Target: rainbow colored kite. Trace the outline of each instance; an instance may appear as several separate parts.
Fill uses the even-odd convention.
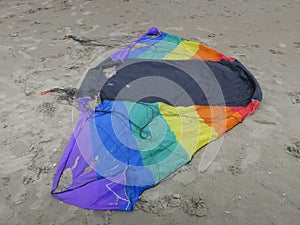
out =
[[[146,33],[123,49],[115,53],[106,59],[97,66],[89,70],[81,86],[76,93],[82,113],[56,172],[51,195],[64,202],[89,209],[100,210],[132,210],[139,197],[143,191],[156,185],[163,179],[191,160],[192,156],[203,146],[221,136],[225,132],[241,122],[258,107],[262,99],[262,92],[258,83],[252,74],[237,60],[226,56],[202,44],[186,40],[176,35],[160,32],[157,28],[153,27]],[[88,102],[100,96],[101,100],[99,105],[91,109],[87,107]]]

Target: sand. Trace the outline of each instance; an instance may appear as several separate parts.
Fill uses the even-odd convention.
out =
[[[300,46],[300,2],[295,0],[207,1],[187,1],[183,0],[155,1],[120,0],[102,1],[0,0],[0,90],[1,108],[0,113],[1,129],[0,137],[1,145],[0,168],[0,224],[48,224],[107,224],[121,224],[125,225],[146,224],[168,225],[183,224],[241,224],[246,225],[259,224],[299,224],[300,214],[300,86],[299,70]],[[264,94],[263,102],[257,111],[243,122],[225,135],[218,155],[205,172],[199,172],[199,164],[204,150],[199,151],[191,162],[156,187],[144,192],[133,212],[91,211],[68,205],[52,198],[50,192],[54,173],[71,134],[78,115],[77,105],[60,95],[50,94],[40,97],[36,92],[54,87],[77,87],[87,68],[100,56],[117,46],[122,46],[154,25],[167,32],[183,36],[188,39],[202,42],[229,56],[237,57],[256,77],[260,83]],[[83,45],[72,40],[63,40],[64,35],[74,35],[99,40],[104,46]]]

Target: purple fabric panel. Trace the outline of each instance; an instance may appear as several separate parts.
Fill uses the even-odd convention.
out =
[[[132,48],[137,43],[142,39],[148,35],[159,35],[160,33],[160,31],[155,27],[151,27],[147,32],[137,39],[131,43],[126,47],[118,51],[110,56],[113,61],[117,61],[119,60],[124,61]]]
[[[91,138],[88,119],[93,112],[93,110],[88,110],[84,107],[88,102],[92,100],[91,98],[86,98],[82,99],[78,99],[78,103],[82,111],[76,126],[58,167],[55,175],[52,190],[54,193],[58,185],[59,180],[64,170],[68,168],[72,168],[72,174],[73,182],[66,189],[73,189],[78,186],[96,179],[96,172],[92,169],[89,173],[84,173],[85,169],[89,167],[94,158],[92,148],[86,143],[91,143]],[[84,177],[79,175],[84,174]]]
[[[108,210],[120,209],[127,210],[132,208],[131,204],[126,194],[126,189],[124,184],[125,180],[124,173],[119,174],[119,175],[105,179],[96,180],[78,188],[71,191],[67,191],[62,193],[54,194],[53,193],[53,197],[57,198],[64,202],[84,208],[89,209],[95,210],[99,210],[103,209]]]
[[[125,171],[113,177],[98,179],[96,173],[93,169],[85,174],[84,170],[94,161],[94,157],[92,147],[89,118],[93,114],[93,110],[89,110],[85,107],[88,102],[92,100],[91,98],[78,99],[78,103],[82,111],[72,136],[62,158],[55,175],[52,190],[52,196],[64,202],[88,209],[98,210],[101,209],[121,209],[125,210],[132,209],[132,206],[127,196],[125,182],[126,182]],[[73,183],[67,187],[66,191],[55,193],[60,178],[64,169],[72,167],[73,177]],[[83,177],[79,175],[84,174]]]
[[[81,115],[85,118],[84,119],[78,121],[78,125],[80,128],[80,130],[75,129],[74,134],[76,141],[77,148],[73,148],[73,153],[71,155],[77,157],[74,159],[70,159],[71,161],[75,160],[73,166],[72,164],[73,170],[72,168],[73,174],[73,179],[79,179],[81,178],[77,176],[84,174],[84,171],[90,167],[94,161],[94,156],[92,142],[90,129],[90,125],[89,121],[90,113],[89,111],[83,111]]]
[[[76,145],[76,141],[74,137],[74,134],[72,134],[72,135],[64,153],[61,159],[55,174],[54,177],[54,181],[52,187],[52,192],[54,192],[58,185],[59,180],[62,173],[68,160],[69,156],[72,151],[74,145]]]
[[[67,168],[71,168],[74,164],[76,159],[76,155],[79,156],[78,154],[81,153],[78,151],[78,147],[76,143],[76,137],[75,139],[76,134],[79,130],[80,131],[81,124],[86,120],[86,113],[84,112],[82,112],[80,116],[77,124],[72,135],[68,144],[65,150],[57,169],[56,174],[55,172],[54,180],[52,188],[52,193],[56,189],[61,175],[62,175],[63,170]],[[75,151],[77,154],[74,154]]]

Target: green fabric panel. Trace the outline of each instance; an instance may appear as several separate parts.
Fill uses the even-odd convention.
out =
[[[150,169],[152,173],[156,184],[161,180],[188,162],[190,158],[188,154],[182,146],[177,141],[174,133],[171,131],[169,126],[160,113],[159,108],[157,103],[145,104],[141,103],[125,102],[129,114],[131,130],[138,146],[144,166]]]
[[[159,42],[149,48],[149,50],[148,50],[139,56],[138,57],[138,58],[145,59],[156,59],[160,60],[162,59],[168,54],[176,48],[177,46],[183,39],[177,35],[167,34],[166,37]]]

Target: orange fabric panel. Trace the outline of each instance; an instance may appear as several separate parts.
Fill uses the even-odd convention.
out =
[[[225,132],[229,130],[239,123],[243,121],[244,118],[255,111],[258,106],[259,106],[260,102],[256,100],[252,100],[248,105],[244,107],[238,106],[203,106],[195,105],[196,110],[199,116],[203,119],[206,124],[214,128],[220,137],[224,132]]]
[[[208,47],[208,46],[201,44],[199,44],[199,48],[198,50],[192,58],[193,59],[209,60],[212,61],[221,61],[222,59],[232,61],[235,59],[233,58],[229,58],[224,55],[213,49]]]
[[[192,58],[193,59],[199,59],[199,58],[203,60],[219,61],[219,53],[217,51],[206,46],[201,44],[199,44],[199,48],[198,50]]]
[[[206,124],[214,128],[218,134],[220,136],[228,130],[229,130],[239,123],[242,122],[243,118],[241,114],[237,111],[232,111],[231,107],[221,106],[202,106],[196,105],[195,107],[198,114],[204,121]]]

